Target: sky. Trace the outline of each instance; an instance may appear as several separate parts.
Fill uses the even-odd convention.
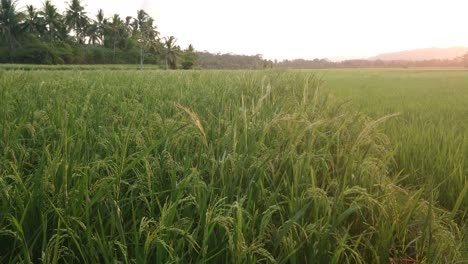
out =
[[[164,36],[174,35],[181,48],[193,44],[196,50],[214,52],[252,55],[261,54],[267,59],[326,58],[334,60],[371,57],[381,53],[421,48],[438,47],[468,46],[468,0],[235,0],[115,0],[81,0],[90,16],[94,17],[98,8],[102,8],[107,16],[117,13],[123,17],[136,15],[136,10],[143,9],[154,18],[159,31]],[[18,7],[23,7],[29,3],[37,7],[42,6],[43,0],[18,0]],[[69,0],[51,0],[63,12]]]

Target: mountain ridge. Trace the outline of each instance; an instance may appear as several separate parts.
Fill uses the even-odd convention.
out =
[[[412,61],[431,60],[435,59],[448,60],[457,58],[462,56],[468,53],[468,47],[460,46],[454,46],[456,47],[442,48],[437,48],[437,47],[417,49],[408,50],[393,52],[386,53],[382,53],[376,56],[368,58],[370,60],[382,60],[386,61],[397,60],[407,60]]]

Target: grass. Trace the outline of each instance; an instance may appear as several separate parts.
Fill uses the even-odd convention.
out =
[[[77,71],[73,74],[61,71],[12,71],[0,71],[0,132],[0,262],[5,263],[155,263],[177,262],[228,263],[397,263],[406,260],[421,263],[455,263],[466,259],[466,193],[460,183],[466,183],[466,126],[463,122],[466,112],[464,101],[468,93],[460,84],[467,80],[465,74],[452,72],[417,79],[418,73],[385,71],[373,72],[336,71],[319,73],[326,82],[309,72],[276,71],[193,71],[183,72],[126,70],[120,71]],[[454,95],[438,103],[442,93],[433,80],[453,80]],[[382,80],[403,79],[393,85],[408,83],[408,90],[376,87]],[[371,74],[372,78],[366,81],[369,88],[362,87],[360,74]],[[431,98],[421,102],[413,100],[429,92]],[[406,93],[405,104],[394,98]],[[425,103],[435,104],[431,116]]]

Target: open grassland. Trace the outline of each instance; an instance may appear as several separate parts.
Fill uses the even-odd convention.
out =
[[[346,71],[293,72],[280,70],[247,72],[242,71],[184,72],[123,70],[119,71],[20,71],[0,71],[0,263],[7,263],[163,263],[167,262],[196,263],[401,263],[405,261],[423,263],[455,263],[467,259],[466,245],[468,198],[468,150],[467,133],[468,73],[460,71]]]

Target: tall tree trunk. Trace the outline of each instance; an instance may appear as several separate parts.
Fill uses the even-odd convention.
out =
[[[144,48],[140,47],[140,65],[142,69],[143,67],[143,49]]]
[[[13,43],[10,31],[8,34],[8,38],[9,50],[10,63],[13,63],[13,52],[14,50]]]
[[[115,60],[116,46],[116,41],[114,41],[113,44],[113,61],[115,64]]]

